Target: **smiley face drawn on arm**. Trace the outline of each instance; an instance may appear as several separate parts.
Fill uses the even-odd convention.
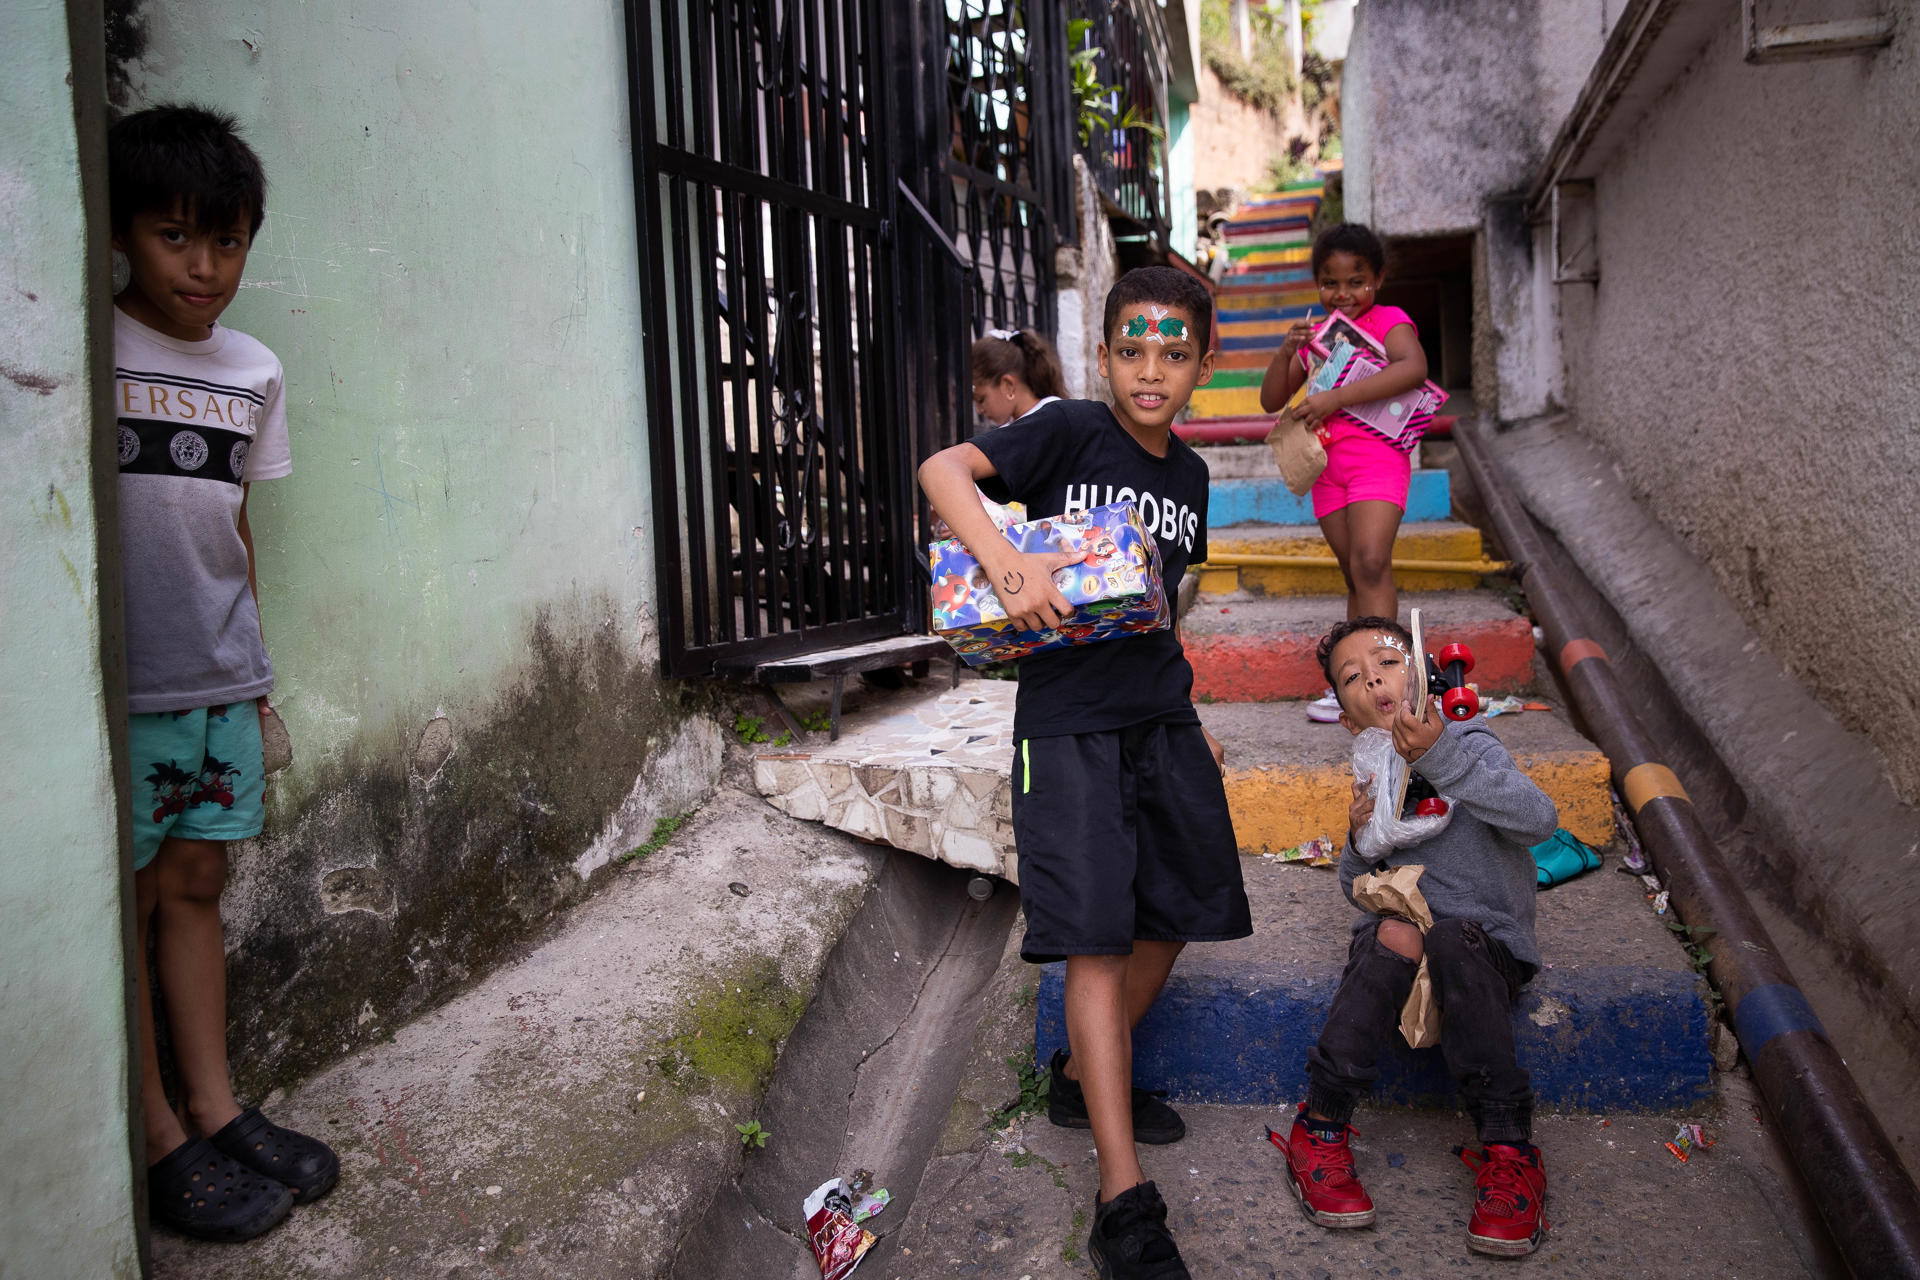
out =
[[[1009,570],[1003,574],[1002,582],[1008,594],[1018,594],[1024,586],[1024,576],[1017,571]]]

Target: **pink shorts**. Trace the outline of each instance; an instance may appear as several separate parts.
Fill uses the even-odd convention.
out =
[[[1327,447],[1328,464],[1310,491],[1316,520],[1357,501],[1387,501],[1405,511],[1411,473],[1410,457],[1363,428],[1352,434],[1340,432]]]

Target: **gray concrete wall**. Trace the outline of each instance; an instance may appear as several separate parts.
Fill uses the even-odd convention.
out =
[[[277,673],[275,700],[294,738],[294,765],[270,782],[266,835],[235,850],[226,909],[234,1070],[246,1096],[375,1038],[479,976],[584,894],[606,861],[646,841],[656,818],[690,808],[715,776],[719,733],[687,688],[659,680],[644,375],[655,359],[642,332],[622,8],[597,0],[565,0],[531,11],[510,0],[482,0],[459,9],[410,0],[368,11],[222,0],[121,0],[116,91],[124,108],[186,98],[234,111],[272,180],[266,220],[227,320],[270,345],[286,365],[294,473],[252,493],[264,633]]]
[[[91,1277],[131,1280],[139,1274],[135,1187],[124,889],[132,866],[123,833],[120,753],[104,710],[119,694],[117,547],[100,545],[98,518],[111,519],[115,470],[108,436],[93,430],[111,367],[101,309],[107,286],[101,147],[105,128],[99,9],[76,4],[79,42],[72,44],[64,5],[0,5],[0,213],[0,619],[0,770],[7,779],[6,836],[0,847],[0,1165],[0,1274],[23,1277]]]
[[[1111,401],[1111,388],[1098,372],[1098,347],[1104,339],[1103,326],[1105,298],[1119,276],[1116,243],[1096,186],[1084,159],[1077,155],[1073,158],[1078,243],[1056,249],[1057,317],[1056,349],[1060,358],[1067,397]]]
[[[1368,0],[1359,7],[1342,90],[1347,214],[1390,236],[1417,236],[1474,231],[1488,197],[1521,189],[1528,183],[1560,119],[1549,115],[1561,97],[1570,102],[1586,72],[1581,66],[1569,92],[1541,95],[1542,66],[1563,78],[1579,56],[1578,11],[1599,9],[1597,0],[1544,0],[1541,4],[1516,5],[1503,0]],[[1553,58],[1544,63],[1539,46],[1549,36]]]
[[[1752,67],[1742,61],[1737,11],[1729,5],[1723,30],[1601,168],[1596,189],[1601,282],[1560,291],[1570,398],[1583,428],[1618,456],[1639,498],[1702,559],[1769,647],[1842,718],[1881,747],[1903,798],[1920,800],[1920,648],[1912,637],[1920,609],[1917,496],[1920,491],[1920,343],[1920,229],[1912,199],[1920,184],[1920,98],[1912,37],[1920,3],[1900,0],[1902,38],[1876,55]]]

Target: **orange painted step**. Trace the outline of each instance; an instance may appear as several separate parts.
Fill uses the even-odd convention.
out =
[[[1218,702],[1268,702],[1318,698],[1327,685],[1314,654],[1319,638],[1345,617],[1345,597],[1238,597],[1201,597],[1180,621],[1182,643],[1194,672],[1195,700]],[[1526,690],[1532,684],[1534,647],[1531,623],[1511,610],[1500,596],[1487,590],[1402,594],[1399,607],[1403,620],[1410,608],[1420,607],[1430,653],[1453,641],[1469,645],[1477,663],[1469,678],[1486,697]]]

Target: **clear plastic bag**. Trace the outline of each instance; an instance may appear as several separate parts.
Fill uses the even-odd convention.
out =
[[[1390,731],[1377,727],[1365,729],[1353,739],[1352,768],[1356,782],[1367,782],[1375,806],[1367,826],[1354,835],[1359,854],[1371,863],[1388,857],[1394,850],[1410,847],[1441,833],[1450,823],[1454,807],[1450,802],[1443,814],[1401,819],[1394,800],[1403,795],[1408,766],[1395,750]]]

